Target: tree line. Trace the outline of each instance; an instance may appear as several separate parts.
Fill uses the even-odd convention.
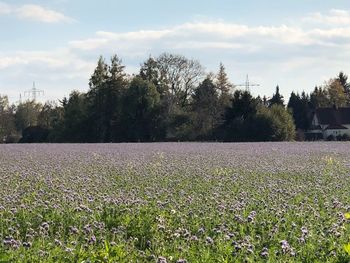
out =
[[[287,107],[277,85],[275,92],[271,98],[254,97],[248,90],[238,90],[229,80],[224,65],[220,65],[217,73],[206,73],[199,61],[179,55],[164,53],[155,58],[151,57],[141,64],[139,73],[135,75],[128,75],[120,58],[115,54],[107,63],[103,56],[99,58],[97,65],[89,81],[89,90],[85,92],[74,91],[58,103],[50,102],[43,104],[32,101],[21,102],[17,105],[10,105],[6,96],[0,96],[0,137],[3,142],[61,142],[84,143],[135,142],[182,141],[281,141],[295,139],[296,131],[308,129],[310,121],[310,112],[317,107],[338,106],[346,106],[350,104],[350,86],[347,81],[347,76],[341,72],[338,77],[315,89],[311,94],[292,92]]]

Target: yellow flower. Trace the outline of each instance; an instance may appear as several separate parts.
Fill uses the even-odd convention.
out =
[[[350,213],[345,213],[344,215],[345,219],[349,220],[350,218]]]
[[[350,243],[349,243],[345,245],[344,244],[344,249],[350,256]]]

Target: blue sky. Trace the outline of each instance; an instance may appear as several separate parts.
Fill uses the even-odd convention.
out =
[[[137,73],[140,63],[150,55],[156,56],[163,52],[182,54],[190,58],[198,59],[208,71],[217,71],[220,61],[224,64],[232,82],[237,85],[243,82],[247,73],[252,81],[262,85],[251,89],[254,94],[271,96],[278,83],[283,96],[288,97],[292,90],[309,92],[317,85],[321,85],[340,71],[350,74],[350,2],[343,0],[324,1],[306,0],[269,1],[257,0],[250,1],[216,0],[188,1],[130,0],[126,1],[112,0],[89,1],[75,0],[55,0],[49,1],[35,0],[0,0],[0,94],[8,94],[12,103],[19,99],[19,94],[31,88],[32,82],[36,80],[37,88],[46,91],[42,100],[52,100],[68,96],[73,89],[84,91],[88,90],[88,81],[100,54],[108,58],[115,53],[122,58],[128,73]]]

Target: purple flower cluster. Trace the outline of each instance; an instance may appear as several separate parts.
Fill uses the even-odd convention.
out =
[[[19,254],[34,250],[46,260],[58,249],[68,257],[83,250],[87,253],[96,250],[92,255],[108,254],[135,255],[142,261],[165,262],[193,262],[191,255],[203,256],[202,261],[208,260],[200,252],[204,250],[214,257],[227,253],[226,257],[232,261],[266,259],[281,257],[284,261],[300,259],[307,254],[305,249],[312,248],[311,255],[325,259],[339,255],[340,251],[335,250],[336,245],[345,242],[350,233],[344,213],[350,210],[350,148],[348,143],[319,143],[240,143],[234,144],[212,143],[186,143],[53,145],[45,144],[0,146],[0,223],[2,227],[0,250]]]

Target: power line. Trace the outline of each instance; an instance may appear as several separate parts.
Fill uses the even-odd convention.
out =
[[[259,84],[251,83],[249,79],[248,73],[246,76],[246,80],[245,83],[237,85],[235,86],[241,87],[245,87],[246,91],[250,92],[250,87],[259,86],[261,85]]]
[[[39,96],[44,95],[44,91],[42,90],[37,89],[34,81],[33,84],[33,88],[24,92],[24,96],[28,96],[28,97],[32,98],[33,101],[36,101],[38,95]]]

